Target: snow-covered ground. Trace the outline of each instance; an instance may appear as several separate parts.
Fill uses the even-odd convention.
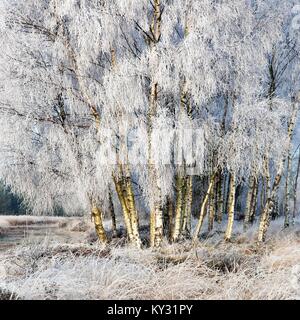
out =
[[[255,246],[255,237],[257,226],[253,226],[247,234],[240,233],[240,225],[236,226],[233,243],[223,243],[223,233],[216,233],[193,247],[188,242],[172,245],[165,243],[158,252],[149,249],[141,250],[123,246],[121,242],[105,247],[91,240],[91,225],[87,219],[83,224],[78,218],[47,218],[46,221],[55,221],[55,227],[46,235],[37,237],[33,234],[22,239],[19,244],[0,252],[0,292],[4,298],[37,299],[300,299],[300,223],[287,230],[282,230],[282,220],[272,222],[267,242],[261,247]],[[9,228],[7,223],[11,218],[3,217],[0,224]],[[37,222],[41,218],[32,218]]]

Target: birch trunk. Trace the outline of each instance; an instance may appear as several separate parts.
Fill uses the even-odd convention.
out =
[[[182,222],[182,217],[183,197],[183,188],[184,182],[182,177],[180,173],[177,177],[176,182],[176,190],[177,194],[176,198],[175,217],[174,226],[172,236],[172,241],[178,241],[180,234]]]
[[[263,210],[265,201],[266,187],[265,177],[263,175],[261,178],[261,185],[260,200],[260,208],[261,212]]]
[[[156,226],[155,219],[155,211],[153,208],[150,212],[150,242],[149,240],[150,247],[154,247],[155,235],[155,224]]]
[[[252,200],[255,189],[255,179],[252,175],[249,179],[249,188],[246,201],[245,215],[244,222],[244,230],[245,230],[249,227],[251,214]]]
[[[216,176],[216,171],[211,177],[207,191],[203,201],[201,207],[199,218],[196,228],[194,232],[193,238],[193,242],[196,242],[200,233],[207,210],[207,206],[209,197],[213,187]]]
[[[275,178],[275,179],[271,193],[269,198],[267,199],[265,207],[262,213],[259,228],[258,237],[258,241],[259,243],[265,241],[266,232],[269,225],[270,216],[273,210],[274,206],[274,200],[276,195],[279,188],[280,183],[282,175],[282,169],[280,168]]]
[[[231,175],[229,172],[228,175],[225,179],[225,192],[226,190],[225,194],[224,209],[224,213],[227,214],[229,209],[229,204],[230,184]]]
[[[149,169],[149,173],[152,186],[151,186],[155,191],[157,199],[155,199],[151,209],[150,216],[150,245],[152,246],[159,247],[162,241],[163,237],[163,211],[162,206],[161,191],[159,185],[157,174],[154,166],[152,163],[152,141],[151,137],[152,133],[152,121],[157,112],[158,86],[158,82],[152,81],[150,93],[150,105],[148,115],[148,135]],[[154,0],[153,4],[154,12],[150,28],[153,38],[150,43],[151,50],[154,50],[157,43],[159,42],[161,34],[161,7],[160,0]]]
[[[215,193],[213,192],[212,191],[209,197],[209,211],[208,228],[208,232],[211,232],[213,230],[215,215]],[[214,187],[214,185],[212,188],[213,191]]]
[[[290,223],[290,207],[289,203],[290,199],[290,187],[289,189],[290,183],[290,179],[291,161],[291,155],[290,148],[289,148],[287,160],[287,166],[285,186],[285,211],[284,228],[285,228],[289,227]]]
[[[293,224],[294,226],[296,216],[297,204],[297,194],[298,180],[300,168],[300,151],[299,154],[297,168],[296,175],[293,190]]]
[[[266,198],[268,198],[270,194],[271,186],[270,170],[269,165],[269,156],[267,155],[265,159],[265,163],[264,167],[266,183]]]
[[[193,187],[193,177],[191,176],[187,176],[186,181],[185,195],[184,208],[184,217],[182,229],[185,234],[186,232],[186,235],[189,235],[191,231],[191,221],[192,207]]]
[[[235,192],[236,188],[235,179],[235,175],[232,173],[230,177],[229,197],[229,202],[228,221],[227,226],[225,234],[225,240],[229,242],[232,236],[232,231],[234,222],[234,218],[235,200]]]
[[[124,182],[125,186],[125,200],[127,208],[129,212],[133,238],[133,242],[138,246],[136,247],[141,247],[141,241],[139,233],[139,226],[138,215],[135,204],[134,192],[133,194],[131,179],[129,166],[125,164],[124,168],[124,172],[125,178]]]
[[[170,227],[170,223],[171,223],[169,215],[169,206],[170,200],[169,195],[166,199],[166,202],[163,208],[163,229],[164,235],[166,235],[168,239],[170,239],[169,235]]]
[[[217,190],[218,195],[217,208],[217,220],[219,224],[221,224],[223,216],[223,195],[223,175],[221,172],[219,175],[218,188],[218,192]]]
[[[225,212],[224,207],[227,208],[227,200],[225,199],[226,193],[226,176],[224,176],[224,173],[220,170],[219,174],[218,185],[218,204],[217,208],[218,208],[217,220],[220,225],[221,223],[223,218],[224,210]],[[221,125],[221,135],[223,138],[226,133],[226,122],[229,104],[229,97],[228,92],[224,97],[224,110],[223,117]]]
[[[150,245],[151,247],[156,246],[154,247],[159,247],[162,241],[163,237],[163,206],[162,204],[163,202],[161,198],[161,190],[158,184],[158,179],[155,168],[154,167],[151,163],[151,157],[150,160],[149,167],[150,183],[152,188],[154,188],[156,194],[154,199],[152,205],[150,213]]]
[[[161,204],[161,202],[160,202],[156,204],[155,211],[155,223],[154,242],[154,247],[158,248],[159,247],[160,247],[163,237],[163,210]]]
[[[123,192],[123,185],[122,181],[118,180],[118,178],[117,177],[113,175],[113,178],[116,190],[122,210],[125,224],[128,238],[131,243],[133,242],[133,233],[131,223],[129,210],[128,210]]]
[[[169,240],[172,240],[173,224],[173,211],[174,211],[172,199],[171,200],[168,196],[167,204],[168,216],[169,223],[169,227],[168,234]]]
[[[108,241],[107,237],[106,232],[103,225],[103,220],[102,213],[98,207],[94,204],[92,206],[91,214],[92,212],[92,217],[94,222],[95,228],[98,238],[99,239],[101,243],[107,243]]]
[[[185,174],[183,177],[182,195],[182,211],[181,215],[182,215],[181,221],[180,232],[180,236],[185,236],[186,220],[186,194],[187,182],[187,178]]]
[[[255,181],[253,196],[251,202],[250,218],[250,222],[253,223],[256,215],[257,207],[258,192],[259,186],[259,182],[256,178]]]
[[[116,217],[113,203],[111,191],[109,191],[109,210],[111,218],[112,226],[112,237],[117,237],[117,230]]]
[[[278,217],[279,217],[279,199],[278,194],[276,194],[274,200],[274,205],[273,209],[271,213],[271,217],[273,221],[274,220]]]

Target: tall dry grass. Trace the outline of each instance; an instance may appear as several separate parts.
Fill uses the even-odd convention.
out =
[[[0,286],[1,290],[12,294],[13,298],[28,299],[300,299],[300,224],[283,232],[280,221],[272,224],[267,243],[259,247],[254,242],[256,227],[251,228],[246,234],[242,234],[237,226],[233,243],[223,243],[221,233],[217,233],[193,247],[187,242],[172,245],[165,243],[158,252],[148,249],[140,250],[116,244],[104,248],[97,244],[89,245],[84,242],[75,244],[60,244],[47,239],[38,243],[29,239],[21,245],[4,253],[0,263]]]

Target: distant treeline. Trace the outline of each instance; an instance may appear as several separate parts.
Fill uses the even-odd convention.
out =
[[[0,215],[24,215],[30,213],[30,208],[25,205],[22,198],[14,193],[0,181]],[[65,214],[62,208],[58,207],[54,209],[54,211],[50,213],[53,216],[64,216]],[[80,215],[80,212],[75,214]]]
[[[0,181],[0,214],[3,215],[21,215],[26,213],[26,209],[22,204],[22,199],[19,197],[13,194],[9,188],[6,188]]]

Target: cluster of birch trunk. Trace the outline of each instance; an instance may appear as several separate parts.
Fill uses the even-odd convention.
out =
[[[248,109],[255,100],[242,97],[247,85],[243,85],[242,69],[245,75],[248,69],[243,65],[233,69],[239,62],[231,60],[223,70],[233,68],[229,78],[218,78],[218,72],[214,73],[214,81],[221,87],[209,96],[212,85],[205,74],[199,75],[201,83],[197,87],[204,94],[200,99],[195,92],[190,74],[185,74],[183,67],[178,73],[179,87],[166,92],[165,80],[158,78],[155,73],[160,73],[163,58],[164,31],[168,26],[168,18],[164,13],[173,1],[149,0],[146,15],[148,23],[146,27],[133,18],[127,19],[126,14],[115,11],[116,25],[104,31],[123,38],[121,44],[112,38],[93,63],[99,69],[103,68],[114,80],[124,63],[135,63],[143,59],[142,50],[152,59],[149,64],[152,71],[139,83],[139,79],[143,77],[143,70],[136,76],[127,75],[132,69],[124,70],[128,83],[135,77],[137,82],[132,85],[142,83],[146,109],[143,115],[136,110],[132,111],[135,121],[128,120],[127,126],[133,126],[143,122],[147,133],[145,139],[147,154],[146,163],[142,168],[147,178],[141,192],[136,178],[138,169],[128,163],[126,135],[122,126],[127,120],[126,94],[122,102],[122,87],[113,88],[121,98],[113,104],[101,97],[112,92],[107,90],[101,74],[92,81],[91,62],[85,62],[89,67],[82,67],[84,58],[77,49],[66,17],[59,13],[60,1],[45,1],[45,9],[52,12],[44,20],[34,17],[30,18],[8,11],[9,18],[7,29],[13,29],[17,24],[17,30],[27,36],[32,34],[32,42],[23,51],[24,56],[29,55],[25,66],[11,55],[1,56],[1,62],[4,70],[4,61],[19,63],[23,68],[15,85],[21,93],[23,106],[18,109],[12,92],[8,93],[9,98],[0,102],[1,115],[9,128],[6,138],[1,139],[1,144],[9,145],[11,153],[2,162],[9,165],[12,152],[18,152],[18,156],[26,165],[26,173],[6,169],[5,177],[7,184],[19,191],[36,202],[41,192],[53,192],[48,198],[55,203],[54,193],[61,194],[61,206],[67,201],[62,197],[73,189],[71,175],[77,182],[76,186],[88,204],[84,207],[89,209],[100,243],[108,243],[119,234],[119,226],[124,225],[129,243],[139,248],[145,246],[160,247],[164,241],[175,242],[186,240],[196,243],[202,235],[212,234],[215,230],[224,233],[224,241],[232,241],[235,223],[243,223],[245,232],[253,223],[257,223],[257,242],[265,241],[270,221],[283,215],[285,228],[293,224],[299,209],[297,205],[298,179],[300,167],[300,149],[294,147],[300,96],[295,85],[284,98],[286,108],[278,122],[283,124],[280,133],[286,143],[277,153],[267,144],[260,156],[262,168],[258,168],[256,162],[249,159],[238,164],[235,155],[242,144],[242,137],[230,140],[239,129],[239,124],[232,121],[236,105],[248,99]],[[193,173],[184,162],[177,166],[172,164],[172,192],[166,193],[164,189],[165,176],[162,168],[156,166],[156,142],[152,140],[157,120],[165,106],[169,117],[173,118],[172,103],[177,117],[193,122],[198,117],[207,117],[206,127],[213,121],[217,122],[216,138],[224,147],[209,149],[210,137],[204,145],[206,169],[199,175]],[[257,102],[263,100],[266,112],[276,114],[280,97],[278,91],[290,69],[295,67],[298,52],[296,46],[277,52],[274,44],[276,36],[261,51],[271,48],[266,56],[265,93],[257,93]],[[72,165],[56,166],[45,161],[35,172],[39,160],[32,151],[23,151],[22,141],[10,140],[10,131],[20,139],[14,127],[15,122],[35,147],[43,140],[45,153],[53,153],[58,164],[67,145],[72,158]],[[116,158],[116,165],[102,170],[97,159],[92,161],[92,150],[96,150],[103,143],[102,128],[105,117],[109,117],[114,126],[116,143],[113,147]],[[186,17],[177,31],[183,42],[189,38],[196,17],[188,9],[192,1],[184,1]],[[55,85],[55,93],[44,100],[33,90],[44,82],[42,94],[47,96],[47,73]],[[32,49],[38,42],[39,37],[45,39],[54,57],[41,59],[43,47]],[[83,7],[106,6],[95,0],[87,4],[83,1],[70,2],[80,12]],[[41,137],[52,126],[51,134],[58,137],[54,142],[48,136],[37,142],[31,138],[38,132]],[[94,149],[88,149],[86,140],[81,141],[81,134],[92,138]],[[46,75],[44,80],[35,79],[34,70],[40,68]],[[202,72],[213,69],[218,60],[216,51],[216,62],[212,58]],[[216,114],[207,116],[213,101],[217,101]],[[55,54],[64,56],[51,72],[55,59]],[[43,178],[43,174],[52,180],[48,191]],[[266,121],[265,135],[272,136],[272,132],[266,132],[273,126]],[[132,30],[140,36],[139,40],[129,38]],[[219,1],[205,1],[207,6],[220,5]],[[30,192],[22,187],[31,179]],[[9,79],[16,77],[17,70],[12,68]],[[226,59],[226,54],[235,50],[229,48],[219,59]],[[95,94],[97,86],[104,88],[100,95]],[[102,172],[95,183],[93,179],[97,171]],[[24,100],[33,109],[29,112],[24,106]],[[84,18],[88,31],[89,17],[87,13]],[[133,28],[126,33],[127,23],[132,23]],[[140,206],[142,197],[147,198],[146,205]],[[242,35],[238,41],[251,43]],[[215,50],[213,43],[206,43],[208,48]],[[103,109],[111,105],[107,116]],[[102,178],[104,187],[97,191]],[[140,98],[133,93],[133,103]],[[77,104],[74,112],[70,106],[72,103]],[[237,34],[231,37],[239,36],[239,23],[237,23]],[[49,28],[42,24],[53,21]],[[250,174],[242,175],[242,167]],[[107,230],[107,221],[110,221],[111,230]],[[229,9],[234,12],[235,1]],[[55,42],[62,46],[55,50]],[[87,155],[88,162],[84,160],[84,151]],[[26,120],[27,131],[22,128]],[[31,85],[30,94],[25,90]],[[42,105],[34,105],[40,99]],[[261,33],[266,37],[268,30]],[[116,6],[122,7],[122,0]],[[118,86],[111,81],[111,87]],[[38,131],[34,126],[44,128]],[[260,28],[259,23],[252,28]],[[234,30],[229,25],[228,32]],[[94,39],[84,39],[88,43]],[[264,131],[259,138],[264,139]],[[78,41],[84,48],[85,43]],[[25,72],[31,72],[27,78]],[[262,80],[257,76],[257,83]],[[19,42],[14,38],[13,44]],[[177,89],[176,97],[172,96]],[[39,179],[44,183],[38,184]]]

